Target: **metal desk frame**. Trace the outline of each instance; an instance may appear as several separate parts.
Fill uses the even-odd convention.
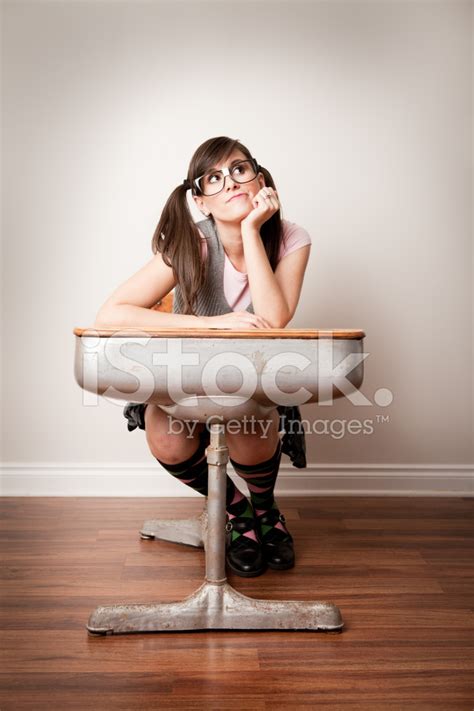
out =
[[[95,635],[202,630],[264,630],[268,629],[287,630],[307,630],[331,632],[341,631],[343,624],[339,609],[331,603],[307,601],[277,601],[251,598],[238,592],[227,581],[225,572],[226,466],[229,459],[223,424],[210,423],[210,443],[206,450],[209,475],[207,505],[198,518],[183,520],[154,520],[146,522],[139,535],[146,539],[162,539],[205,549],[205,579],[201,586],[182,601],[166,603],[118,604],[97,607],[92,613],[86,626],[89,633]]]

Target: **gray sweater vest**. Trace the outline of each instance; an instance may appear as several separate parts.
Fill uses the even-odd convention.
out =
[[[225,252],[214,222],[211,217],[196,223],[206,238],[207,243],[208,275],[204,285],[198,292],[194,308],[195,316],[211,316],[225,314],[233,311],[225,297],[224,290],[224,274]],[[280,417],[280,431],[285,431],[282,440],[282,452],[289,456],[294,466],[298,468],[306,468],[306,449],[304,429],[300,429],[301,419],[301,414],[298,406],[286,406],[276,406]],[[134,429],[137,425],[144,430],[144,406],[129,404],[123,412],[129,421],[128,429]],[[177,284],[174,291],[173,313],[183,313],[184,309],[181,287]],[[254,314],[252,302],[246,310]],[[298,428],[295,433],[292,422],[297,424]]]
[[[203,286],[198,292],[194,310],[196,316],[212,316],[225,314],[234,311],[225,298],[224,289],[224,277],[225,251],[212,218],[208,218],[196,223],[206,238],[208,267],[207,278]],[[174,290],[173,313],[184,313],[184,304],[181,288],[177,283]],[[245,310],[254,313],[252,301]]]

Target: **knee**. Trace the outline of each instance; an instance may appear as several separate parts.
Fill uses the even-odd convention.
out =
[[[279,416],[276,409],[271,412],[266,420],[257,420],[249,423],[249,429],[243,429],[243,431],[235,434],[228,434],[227,439],[230,457],[235,461],[241,464],[248,465],[254,465],[271,458],[275,453],[280,441],[279,428]]]
[[[171,442],[156,441],[148,439],[149,448],[153,456],[162,462],[172,465],[178,464],[190,458],[198,449],[200,445],[199,440],[193,439],[186,442],[176,442],[171,438]]]
[[[191,457],[197,450],[200,444],[198,437],[193,437],[189,439],[183,438],[176,435],[164,435],[155,433],[147,434],[147,440],[150,451],[155,458],[169,464],[177,464]]]
[[[145,411],[145,432],[147,441],[150,451],[155,458],[169,464],[176,464],[189,458],[198,449],[200,442],[200,433],[202,428],[196,427],[192,433],[183,430],[179,432],[170,430],[161,414],[151,411],[148,415]]]
[[[278,434],[274,436],[264,440],[257,438],[252,438],[246,441],[245,438],[241,438],[237,441],[229,442],[229,457],[237,463],[250,466],[258,464],[271,458],[275,453],[280,441]]]

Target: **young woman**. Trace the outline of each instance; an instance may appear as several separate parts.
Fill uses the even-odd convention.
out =
[[[228,136],[206,140],[193,154],[186,179],[169,196],[151,242],[154,258],[116,290],[98,311],[95,328],[143,327],[264,328],[284,328],[292,318],[297,307],[312,241],[307,231],[281,217],[279,197],[269,171],[260,165],[244,145]],[[264,434],[258,427],[238,433],[225,432],[230,461],[237,474],[246,481],[250,494],[250,503],[227,475],[226,505],[227,513],[226,561],[231,570],[244,577],[260,575],[267,568],[282,570],[295,566],[293,540],[273,495],[282,452],[287,452],[296,467],[306,467],[304,434],[287,434],[280,440],[280,416],[284,415],[285,429],[288,420],[299,421],[299,408],[279,405],[273,412]],[[144,429],[151,453],[167,471],[203,495],[207,495],[207,465],[205,450],[211,438],[205,423],[199,423],[191,438],[187,429],[178,434],[170,427],[169,416],[156,405],[129,403],[124,410],[130,432],[137,427]],[[152,307],[174,288],[173,313],[155,311]],[[195,224],[187,203],[187,190],[204,218]]]

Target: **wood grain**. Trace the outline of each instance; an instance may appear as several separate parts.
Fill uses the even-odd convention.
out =
[[[184,329],[174,328],[135,328],[118,326],[113,329],[99,329],[78,327],[73,329],[74,335],[79,336],[110,337],[124,337],[124,334],[131,336],[139,336],[145,333],[150,337],[166,337],[211,338],[282,338],[305,339],[361,339],[365,338],[365,331],[358,329],[335,329],[331,330],[317,329],[279,329],[273,328],[261,329],[257,328],[251,329],[223,329],[211,328],[207,329],[197,328],[188,328]]]
[[[202,500],[161,498],[2,498],[0,530],[2,559],[1,589],[0,711],[42,711],[46,709],[112,711],[171,709],[278,711],[303,709],[359,711],[471,711],[474,705],[473,678],[473,500],[460,498],[300,497],[277,498],[295,540],[296,567],[288,571],[268,571],[261,577],[246,579],[230,574],[229,580],[238,591],[257,598],[330,600],[340,607],[346,626],[341,634],[266,631],[161,633],[98,637],[88,635],[85,625],[92,610],[100,604],[181,600],[203,582],[204,551],[165,542],[141,540],[138,532],[145,518],[195,516],[201,511]]]

